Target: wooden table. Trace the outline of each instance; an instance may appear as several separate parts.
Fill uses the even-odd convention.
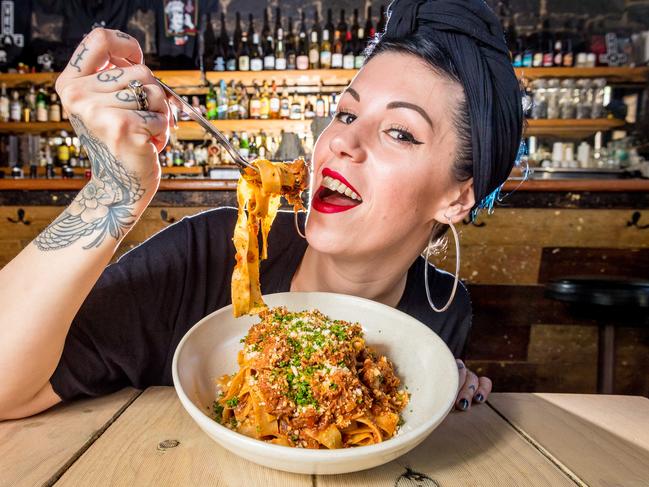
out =
[[[171,387],[152,387],[143,392],[127,389],[106,397],[69,403],[30,418],[0,423],[0,486],[27,486],[42,485],[99,487],[104,485],[133,486],[315,486],[319,487],[350,486],[404,487],[409,486],[604,486],[649,486],[649,399],[640,397],[550,394],[501,393],[492,395],[489,404],[475,407],[467,413],[454,412],[416,449],[389,464],[369,470],[347,475],[321,476],[290,474],[261,467],[240,458],[217,445],[203,433],[183,409]]]

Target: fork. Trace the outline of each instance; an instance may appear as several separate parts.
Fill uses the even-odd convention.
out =
[[[230,143],[224,134],[213,126],[203,115],[165,83],[156,77],[157,82],[165,92],[181,105],[184,112],[217,140],[226,150],[230,155],[241,171],[248,169],[253,169],[258,172],[258,168],[249,163]]]

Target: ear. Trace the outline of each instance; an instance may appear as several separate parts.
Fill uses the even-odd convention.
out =
[[[450,195],[448,204],[441,208],[435,215],[435,219],[440,223],[447,224],[449,219],[455,224],[461,222],[468,215],[475,204],[475,198],[473,184],[473,178],[461,183],[453,191]]]

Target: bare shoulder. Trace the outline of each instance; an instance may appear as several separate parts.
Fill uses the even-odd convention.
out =
[[[28,417],[46,410],[61,402],[61,398],[56,393],[53,389],[49,381],[48,381],[42,389],[36,393],[32,399],[16,408],[5,413],[0,417],[0,421],[14,419],[18,419]]]

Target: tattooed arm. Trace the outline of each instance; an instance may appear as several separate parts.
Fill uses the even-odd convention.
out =
[[[0,271],[0,369],[4,372],[0,385],[0,420],[35,414],[61,401],[50,385],[49,380],[59,361],[68,331],[75,316],[123,238],[144,211],[157,190],[160,176],[156,153],[166,145],[169,122],[169,106],[149,70],[142,65],[129,66],[132,62],[142,63],[142,53],[135,39],[104,29],[96,29],[80,44],[57,81],[57,89],[74,128],[91,161],[92,177],[70,205],[29,245]],[[147,94],[150,111],[137,111],[137,104],[127,87],[132,79],[141,80]]]

